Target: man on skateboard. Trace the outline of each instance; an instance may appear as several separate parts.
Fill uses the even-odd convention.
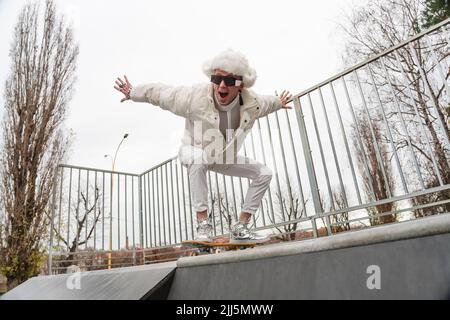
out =
[[[252,215],[256,213],[272,178],[272,172],[268,167],[249,158],[237,154],[246,136],[257,119],[282,108],[291,109],[287,104],[291,97],[289,91],[283,91],[279,97],[258,95],[250,90],[257,78],[256,71],[250,67],[246,58],[242,53],[228,49],[203,64],[203,71],[211,82],[187,87],[183,86],[175,87],[159,83],[154,83],[133,87],[126,77],[117,79],[115,89],[126,95],[120,102],[128,100],[150,103],[185,118],[185,132],[178,155],[180,161],[188,170],[193,206],[197,216],[197,241],[211,241],[212,233],[211,217],[208,216],[208,191],[206,174],[208,170],[226,175],[252,179],[242,207],[238,222],[232,225],[230,243],[258,243],[266,241],[267,237],[252,232],[248,226]]]

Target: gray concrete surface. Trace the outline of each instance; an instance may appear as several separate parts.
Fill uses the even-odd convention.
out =
[[[236,299],[440,299],[450,299],[450,213],[417,220],[383,226],[305,241],[277,244],[239,251],[211,255],[182,258],[174,262],[126,268],[33,278],[1,297],[1,299],[186,299],[194,300],[209,299],[221,300]]]
[[[168,299],[327,299],[450,299],[450,214],[433,217],[323,238],[287,244],[281,244],[241,251],[180,259]]]
[[[161,283],[165,281],[170,280],[176,267],[176,262],[164,263],[133,267],[77,273],[48,276],[35,277],[30,279],[24,283],[3,295],[0,299],[11,300],[22,299],[33,300],[37,299],[44,300],[97,300],[101,299],[110,300],[124,299],[125,300],[136,300],[144,298],[152,298],[152,294],[158,299],[166,297],[161,297],[158,292],[151,291],[155,288],[161,287]]]
[[[219,254],[190,257],[178,259],[177,268],[205,265],[210,264],[220,264],[234,262],[240,262],[248,260],[256,260],[273,257],[285,256],[304,253],[314,252],[351,247],[394,241],[447,233],[450,233],[450,213],[446,213],[421,219],[363,229],[358,231],[352,231],[335,235],[313,239],[293,242],[273,244],[242,251],[232,251]]]

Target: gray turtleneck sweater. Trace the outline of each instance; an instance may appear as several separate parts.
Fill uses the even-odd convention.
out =
[[[235,99],[229,104],[224,106],[218,104],[214,96],[215,106],[218,111],[219,111],[220,123],[219,127],[221,132],[226,139],[227,143],[231,140],[234,132],[239,126],[240,122],[240,114],[239,95],[237,95]]]

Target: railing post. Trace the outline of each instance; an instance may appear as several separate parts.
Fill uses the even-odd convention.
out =
[[[300,97],[294,97],[294,103],[299,129],[303,152],[307,169],[308,176],[312,197],[314,207],[315,211],[315,215],[321,216],[323,214],[323,210],[321,202],[320,197],[317,180],[316,178],[314,165],[311,153],[312,152],[310,146],[309,142],[303,113],[301,107],[300,101]],[[318,217],[313,217],[312,221],[314,236],[317,237],[317,228],[315,220]],[[328,234],[331,235],[329,216],[326,216],[326,226]]]
[[[140,234],[140,240],[142,248],[144,248],[144,243],[143,224],[143,216],[142,197],[142,175],[139,175],[139,187],[138,196],[139,212],[139,216],[140,226],[139,230]]]
[[[56,199],[56,188],[58,171],[59,165],[58,165],[55,170],[54,177],[53,176],[52,197],[51,211],[50,232],[49,246],[48,255],[48,271],[49,275],[52,275],[52,257],[54,230],[54,219],[55,215]]]

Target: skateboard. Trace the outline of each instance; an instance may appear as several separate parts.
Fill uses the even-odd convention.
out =
[[[245,250],[243,249],[252,248],[258,245],[258,243],[250,243],[240,244],[230,243],[228,238],[224,240],[223,239],[219,240],[215,240],[211,242],[192,240],[187,240],[182,242],[182,245],[191,248],[198,249],[188,252],[187,256],[195,256],[205,254],[209,254],[218,253],[226,251]]]

